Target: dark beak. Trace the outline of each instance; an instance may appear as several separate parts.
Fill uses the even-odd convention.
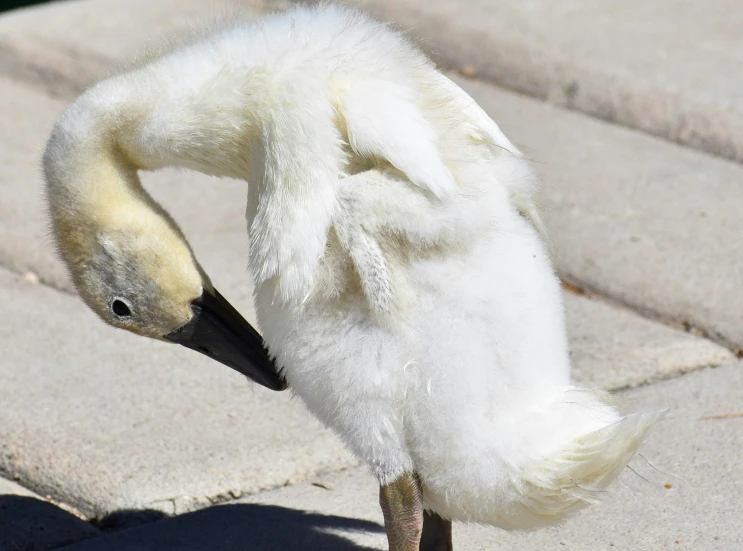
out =
[[[191,306],[194,315],[188,324],[163,338],[197,351],[228,366],[258,383],[272,390],[284,390],[287,386],[285,379],[279,375],[276,366],[270,357],[261,336],[239,313],[230,303],[215,290],[211,292],[204,290],[200,297],[192,301]]]

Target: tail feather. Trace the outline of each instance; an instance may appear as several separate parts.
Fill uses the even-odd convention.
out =
[[[606,427],[576,438],[560,451],[551,456],[530,462],[522,467],[519,492],[523,498],[514,504],[513,517],[518,518],[520,526],[528,516],[530,528],[554,524],[582,507],[596,502],[604,490],[617,477],[646,438],[652,426],[664,417],[665,412],[645,412],[629,415]]]
[[[509,530],[531,530],[557,524],[576,511],[600,500],[611,482],[616,479],[645,440],[653,426],[665,416],[665,411],[643,412],[624,416],[599,393],[574,387],[554,393],[539,394],[508,407],[509,412],[493,430],[492,453],[485,455],[479,447],[447,462],[430,462],[419,468],[424,487],[424,500],[428,508],[447,518],[494,525]],[[460,469],[451,469],[451,462],[461,465]]]

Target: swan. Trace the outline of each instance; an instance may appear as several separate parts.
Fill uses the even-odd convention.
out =
[[[391,551],[452,550],[451,521],[473,521],[519,531],[555,524],[596,499],[625,466],[663,413],[650,411],[623,415],[603,395],[572,383],[561,295],[536,203],[538,181],[526,160],[480,107],[405,38],[355,10],[325,5],[302,6],[249,23],[237,22],[216,28],[95,85],[70,105],[55,123],[43,160],[50,219],[58,249],[84,302],[108,324],[148,337],[174,342],[203,353],[273,390],[288,387],[369,466],[380,482],[380,501]],[[246,215],[250,239],[249,268],[262,336],[214,288],[175,221],[144,191],[137,173],[173,166],[249,181]]]

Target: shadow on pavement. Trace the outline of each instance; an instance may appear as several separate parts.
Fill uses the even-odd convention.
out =
[[[112,532],[136,527],[169,518],[164,512],[148,509],[139,510],[135,509],[123,509],[109,514],[100,518],[92,519],[90,523],[105,532]]]
[[[65,547],[66,551],[245,551],[375,551],[371,548],[356,544],[339,533],[348,531],[382,533],[384,527],[370,521],[311,513],[277,506],[248,504],[234,504],[217,506],[130,529],[108,534]]]
[[[32,497],[13,495],[0,495],[0,551],[43,551],[100,535],[99,530],[70,513],[49,502]]]

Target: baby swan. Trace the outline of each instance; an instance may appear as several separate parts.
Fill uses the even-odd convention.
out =
[[[452,550],[451,520],[474,521],[522,531],[556,523],[593,500],[623,469],[659,416],[651,412],[624,416],[597,395],[571,384],[560,286],[547,255],[534,198],[538,182],[520,154],[472,99],[437,71],[430,61],[401,37],[355,11],[325,6],[299,7],[253,24],[235,24],[95,86],[69,107],[55,126],[44,160],[51,217],[60,252],[82,297],[107,323],[147,336],[172,340],[200,350],[274,389],[283,384],[254,330],[214,290],[175,223],[143,190],[136,172],[174,166],[248,180],[249,267],[256,287],[256,308],[267,346],[294,393],[365,462],[379,479],[381,503],[391,551]]]

